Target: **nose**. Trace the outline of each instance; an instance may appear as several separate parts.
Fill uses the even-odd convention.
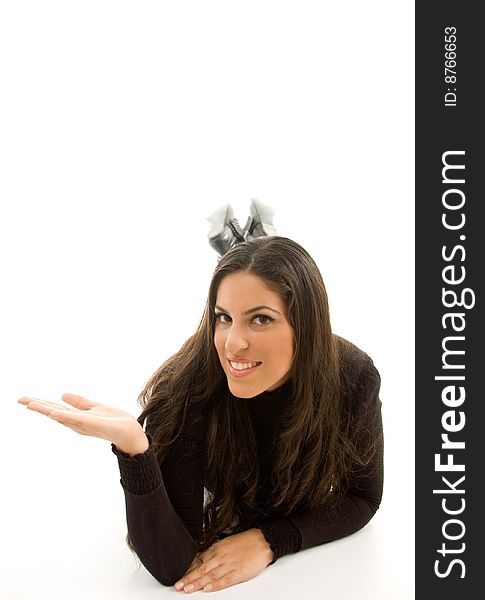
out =
[[[225,345],[226,352],[231,355],[236,355],[242,350],[246,350],[249,345],[247,337],[243,327],[238,326],[233,323],[227,333]]]

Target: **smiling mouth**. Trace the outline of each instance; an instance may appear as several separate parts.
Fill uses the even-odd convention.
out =
[[[260,362],[262,361],[239,361],[228,359],[229,364],[235,369],[240,370],[257,366],[262,363]]]
[[[248,375],[254,372],[262,363],[257,361],[249,363],[244,363],[233,361],[228,361],[228,366],[230,374],[236,377],[243,377]]]

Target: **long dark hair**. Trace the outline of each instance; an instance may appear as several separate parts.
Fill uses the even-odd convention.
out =
[[[204,509],[204,527],[199,548],[206,549],[221,532],[235,533],[250,528],[257,518],[287,516],[293,512],[323,505],[333,506],[346,490],[351,462],[368,460],[369,453],[355,448],[355,429],[345,405],[345,395],[342,389],[346,381],[352,381],[352,374],[345,371],[340,357],[343,340],[332,334],[327,295],[320,271],[312,258],[299,244],[285,237],[270,236],[252,239],[234,247],[219,260],[213,275],[203,316],[195,333],[151,376],[137,399],[143,410],[138,419],[142,426],[147,418],[158,424],[152,435],[157,458],[161,461],[183,430],[189,409],[197,407],[207,420],[206,486],[209,494]],[[258,474],[255,443],[246,407],[228,392],[227,382],[214,345],[215,314],[214,310],[218,288],[223,278],[234,272],[246,272],[260,277],[271,290],[279,294],[286,308],[286,317],[294,332],[294,357],[288,380],[290,401],[283,404],[278,419],[278,434],[271,472],[271,492],[262,503],[258,497]]]

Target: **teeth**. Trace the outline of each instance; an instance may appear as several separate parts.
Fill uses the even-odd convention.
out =
[[[232,367],[233,368],[237,370],[243,370],[254,367],[259,363],[253,362],[255,363],[242,363],[229,361]]]

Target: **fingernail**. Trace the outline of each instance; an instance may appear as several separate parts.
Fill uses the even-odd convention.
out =
[[[189,592],[191,592],[194,588],[194,584],[188,584],[188,585],[184,587],[184,591]]]
[[[208,584],[204,587],[204,591],[208,592],[212,591],[213,587],[213,585],[212,584]]]
[[[182,581],[180,581],[175,584],[175,589],[180,590],[184,587],[184,585]]]

